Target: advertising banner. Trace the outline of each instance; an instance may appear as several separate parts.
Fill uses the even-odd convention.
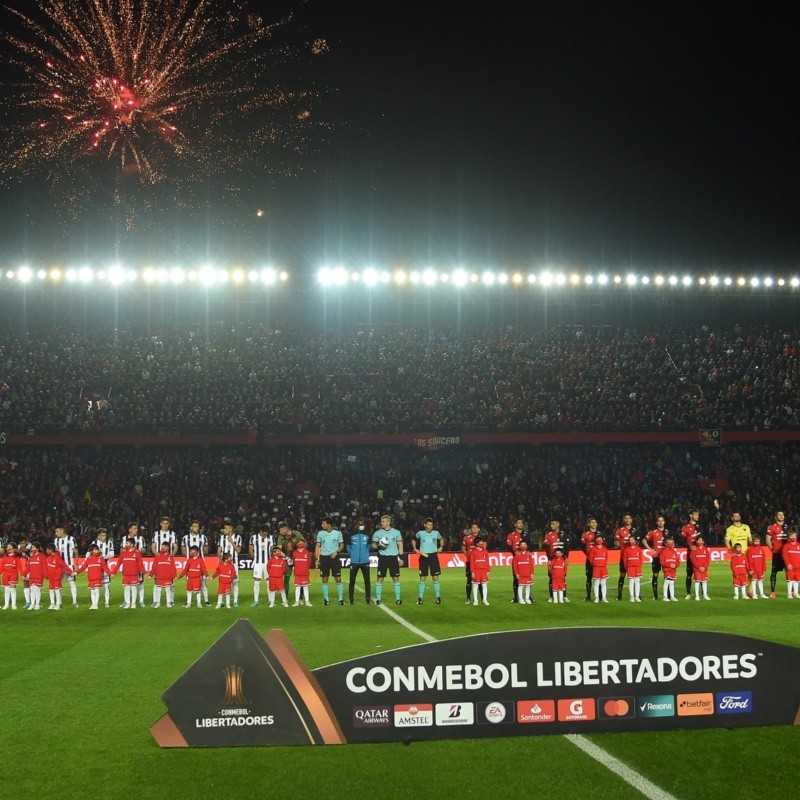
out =
[[[642,731],[797,724],[800,720],[800,683],[784,679],[800,670],[800,649],[729,634],[666,629],[580,628],[514,631],[475,635],[392,650],[309,671],[282,631],[271,631],[262,639],[248,620],[239,620],[162,696],[169,712],[150,729],[161,746],[221,746],[356,743],[577,733]]]

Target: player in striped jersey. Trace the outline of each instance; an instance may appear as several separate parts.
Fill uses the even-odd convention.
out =
[[[236,577],[233,582],[232,587],[232,592],[233,606],[238,608],[239,586],[239,579],[238,556],[241,550],[242,544],[242,538],[240,534],[234,532],[233,522],[228,518],[225,518],[222,531],[219,535],[217,545],[217,554],[220,559],[225,552],[230,553],[236,572]]]
[[[144,536],[140,532],[140,528],[137,522],[131,522],[128,527],[128,533],[121,538],[120,554],[124,549],[128,539],[134,539],[134,549],[138,551],[142,556],[148,555],[147,548]],[[145,608],[144,589],[144,575],[140,573],[140,577],[137,588],[138,601],[141,608]]]
[[[252,607],[257,607],[259,603],[261,583],[268,578],[267,573],[267,565],[273,544],[273,539],[268,525],[263,524],[256,535],[252,536],[249,543],[249,552],[252,558],[253,580],[253,600]]]
[[[73,536],[67,534],[64,527],[60,526],[55,529],[54,548],[69,569],[65,570],[64,574],[67,579],[71,594],[73,607],[78,607],[77,586],[75,575],[75,560],[79,555],[77,542]]]
[[[115,556],[115,550],[113,541],[108,536],[107,529],[102,527],[97,529],[97,535],[87,554],[87,558],[91,555],[92,548],[97,547],[100,556],[106,561]],[[108,608],[110,604],[110,574],[103,570],[102,575],[102,583],[104,591],[105,607]]]
[[[167,516],[162,516],[159,522],[159,529],[152,534],[151,548],[151,552],[154,556],[160,554],[164,543],[169,544],[169,553],[174,556],[177,554],[177,534],[170,529],[171,519]]]
[[[195,519],[191,521],[188,533],[183,536],[181,540],[181,554],[184,558],[188,557],[192,547],[197,547],[200,555],[205,558],[208,554],[209,548],[208,540],[205,534],[201,532],[200,521]],[[202,597],[204,605],[210,606],[206,576],[202,576]]]

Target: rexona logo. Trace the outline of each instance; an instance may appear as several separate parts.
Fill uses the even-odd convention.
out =
[[[636,717],[636,701],[634,697],[613,697],[611,698],[600,698],[598,701],[598,716],[602,719],[627,719]]]
[[[474,704],[470,702],[461,702],[459,703],[437,703],[435,706],[435,725],[440,726],[469,725],[474,725]]]
[[[353,708],[353,723],[356,728],[383,728],[391,726],[390,709],[388,706],[359,706]]]
[[[694,693],[690,694],[679,694],[677,697],[677,712],[678,716],[694,716],[713,715],[714,711],[714,697],[712,693]]]
[[[433,726],[433,704],[410,704],[406,705],[394,705],[394,726],[398,728],[417,727],[428,727]]]
[[[652,695],[638,697],[636,703],[636,715],[639,717],[649,718],[654,717],[671,717],[675,716],[675,703],[673,695]]]
[[[718,714],[733,714],[752,713],[753,709],[753,700],[751,691],[745,691],[741,692],[716,693],[716,710]]]
[[[522,724],[539,723],[546,723],[556,721],[556,714],[555,701],[551,700],[527,700],[517,702],[517,722]]]
[[[514,703],[507,701],[495,701],[487,703],[480,703],[477,705],[478,713],[478,724],[509,724],[514,722]]]
[[[596,718],[595,698],[577,698],[575,699],[563,699],[558,701],[558,720],[563,722],[590,721]]]

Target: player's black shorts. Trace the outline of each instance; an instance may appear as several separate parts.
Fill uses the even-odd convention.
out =
[[[398,560],[398,556],[379,555],[378,558],[377,577],[383,578],[388,573],[392,578],[399,577],[400,572],[400,568]]]
[[[652,561],[652,570],[653,574],[657,574],[661,572],[662,567],[658,556],[655,556]]]
[[[332,575],[338,578],[341,574],[341,563],[338,554],[327,556],[320,556],[320,570],[322,578],[326,578]]]
[[[433,576],[438,576],[441,574],[441,570],[438,557],[438,553],[432,553],[425,556],[420,553],[419,564],[419,573],[421,577],[427,577],[429,574]]]
[[[772,554],[772,567],[771,571],[774,573],[785,570],[785,564],[781,552]]]

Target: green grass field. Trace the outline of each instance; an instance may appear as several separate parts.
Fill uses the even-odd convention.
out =
[[[566,798],[631,798],[643,795],[561,736],[431,742],[394,745],[176,750],[160,750],[149,733],[149,726],[164,713],[161,694],[239,615],[249,618],[260,632],[282,627],[310,668],[421,641],[379,608],[358,599],[356,605],[323,607],[318,582],[312,586],[313,608],[250,608],[252,579],[244,572],[239,609],[120,609],[121,587],[113,585],[112,608],[90,613],[84,578],[79,578],[81,609],[72,609],[67,588],[62,612],[5,611],[0,614],[1,746],[6,760],[0,776],[0,798],[56,795],[60,798],[195,798],[200,797],[333,798],[358,796],[521,798],[533,795]],[[582,602],[583,570],[573,568],[570,605],[556,606],[546,603],[546,583],[539,569],[532,606],[510,605],[510,570],[493,569],[489,607],[465,607],[462,570],[444,570],[442,606],[434,605],[430,586],[425,606],[415,606],[417,577],[411,569],[402,572],[404,606],[388,606],[438,640],[492,630],[592,625],[669,627],[730,632],[800,646],[800,601],[786,599],[783,576],[778,580],[783,596],[771,601],[733,601],[728,567],[714,564],[711,579],[712,603],[681,602],[670,604],[652,602],[649,583],[643,587],[643,604],[615,601],[615,590],[608,606]],[[687,732],[593,735],[587,738],[676,798],[753,798],[768,790],[772,776],[781,794],[797,772],[800,732],[795,726]]]

